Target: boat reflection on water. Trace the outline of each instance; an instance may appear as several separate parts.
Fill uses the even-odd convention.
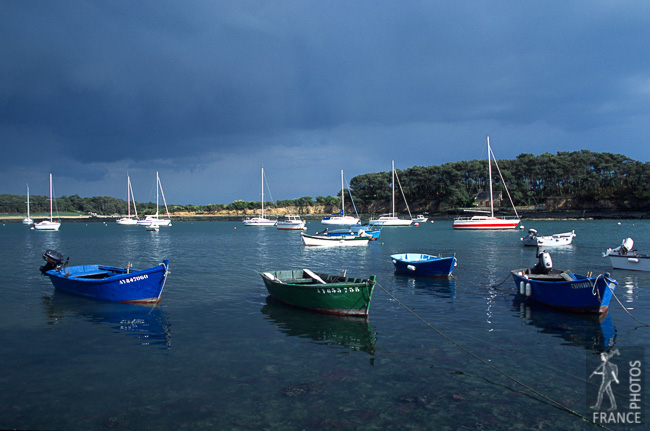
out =
[[[530,302],[525,302],[516,296],[512,307],[519,315],[523,324],[532,325],[541,329],[540,333],[549,334],[556,337],[560,337],[573,345],[600,352],[606,351],[614,345],[616,340],[616,330],[608,313],[599,315],[563,312],[549,308],[541,304]]]
[[[170,325],[166,316],[159,304],[133,304],[98,301],[94,301],[57,291],[50,295],[45,295],[42,299],[49,325],[55,325],[60,323],[65,319],[81,318],[93,323],[106,324],[116,332],[128,334],[137,340],[137,345],[148,346],[156,346],[162,349],[171,349],[171,342]]]
[[[265,304],[260,311],[266,315],[266,319],[270,322],[279,330],[287,335],[310,339],[319,344],[330,346],[340,346],[355,351],[360,351],[375,355],[376,334],[367,318],[355,316],[342,316],[317,313],[288,306],[268,296]]]
[[[414,289],[416,294],[426,294],[441,298],[454,298],[456,294],[455,286],[456,282],[455,278],[423,277],[414,277],[407,274],[395,273],[394,276],[394,282],[395,286],[405,288]]]

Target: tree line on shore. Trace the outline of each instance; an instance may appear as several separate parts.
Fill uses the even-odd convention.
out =
[[[493,188],[498,192],[503,191],[504,205],[509,206],[507,195],[503,187],[504,182],[516,206],[532,206],[546,203],[552,200],[575,200],[583,203],[607,200],[633,202],[633,207],[648,207],[650,203],[650,163],[643,163],[618,154],[593,152],[586,150],[571,152],[545,153],[537,156],[523,152],[513,160],[498,160],[498,170],[493,164]],[[397,171],[399,182],[409,204],[438,211],[450,211],[460,207],[472,206],[476,194],[489,188],[487,159],[446,163],[440,166],[414,167],[401,171]],[[391,199],[391,172],[362,174],[351,179],[350,185],[355,198],[363,209],[371,208],[371,202],[385,202]]]
[[[642,208],[650,207],[650,163],[639,162],[622,155],[581,150],[572,152],[545,153],[537,156],[523,152],[513,160],[499,160],[498,168],[493,168],[493,186],[497,193],[502,190],[504,182],[516,206],[527,206],[541,204],[554,199],[570,199],[584,202],[606,200],[633,202],[627,207]],[[452,211],[460,207],[471,207],[477,192],[488,190],[489,184],[487,160],[473,160],[453,162],[425,167],[419,166],[397,171],[398,184],[411,208],[415,210]],[[391,171],[357,175],[350,180],[350,190],[358,212],[386,212],[391,206]],[[109,215],[126,213],[126,200],[106,196],[84,198],[77,195],[55,198],[55,208],[59,212]],[[213,214],[226,211],[240,211],[261,209],[261,202],[237,200],[229,204],[191,205],[168,205],[170,213],[184,212],[202,214]],[[315,198],[306,196],[296,199],[265,202],[266,208],[303,207],[321,205],[325,207],[336,207],[340,205],[340,196],[319,196]],[[0,194],[0,213],[16,214],[25,213],[25,195]],[[49,197],[35,195],[30,197],[30,205],[32,213],[49,212]],[[137,202],[139,214],[155,214],[155,202]]]
[[[102,196],[85,198],[77,195],[59,197],[54,199],[54,213],[66,213],[112,215],[123,214],[127,213],[127,204],[125,200],[109,196]],[[227,211],[238,211],[253,210],[261,208],[261,201],[247,201],[238,200],[228,204],[190,205],[168,205],[169,213],[180,213],[212,214]],[[340,204],[340,197],[318,196],[315,200],[311,197],[302,197],[297,199],[277,201],[273,203],[265,201],[265,207],[299,207],[319,205],[328,206],[335,206]],[[22,214],[26,212],[26,197],[21,195],[0,194],[0,213],[11,214]],[[49,197],[40,195],[30,195],[30,209],[32,214],[49,212]],[[156,210],[156,204],[151,202],[136,202],[139,215],[155,214]]]

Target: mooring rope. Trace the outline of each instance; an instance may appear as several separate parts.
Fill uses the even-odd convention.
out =
[[[623,304],[616,295],[614,291],[612,291],[612,295],[623,309],[631,318],[640,323],[644,326],[648,327],[650,325],[641,321],[631,314],[630,312]]]
[[[494,288],[498,287],[502,285],[510,278],[511,274],[512,273],[508,273],[508,274],[500,283],[496,284],[493,284],[489,286],[493,288]]]
[[[441,331],[435,327],[422,317],[404,304],[379,283],[377,281],[376,286],[378,286],[390,297],[411,314],[453,345],[503,376],[533,393],[557,408],[578,417],[587,422],[607,430],[611,430],[603,425],[594,421],[557,401],[556,401],[506,373],[458,343]]]
[[[640,323],[644,326],[649,327],[647,323],[641,321],[631,314],[630,312],[623,304],[617,296],[614,291],[606,281],[610,278],[606,276],[608,275],[599,274],[596,278],[593,285],[592,289],[592,293],[598,296],[599,301],[602,303],[602,299],[600,297],[600,293],[596,287],[597,282],[600,277],[603,277],[606,283],[607,288],[611,290],[612,295],[627,314],[634,320]]]

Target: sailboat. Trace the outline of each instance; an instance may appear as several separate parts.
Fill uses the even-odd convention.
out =
[[[139,226],[149,226],[153,224],[160,226],[171,226],[171,221],[163,191],[157,170],[156,175],[156,213],[153,215],[147,215],[144,220],[138,220],[136,224]],[[166,212],[168,219],[159,219],[159,191],[162,196]]]
[[[137,210],[130,180],[130,178],[127,174],[127,210],[128,214],[127,217],[123,217],[117,220],[116,219],[116,223],[120,225],[136,225],[138,220],[137,214]],[[136,219],[131,218],[130,208],[131,204],[131,199],[133,204]]]
[[[272,219],[268,219],[264,217],[264,169],[262,166],[261,175],[261,184],[262,188],[261,197],[261,216],[259,217],[247,218],[242,221],[245,226],[275,226],[278,220]]]
[[[453,229],[476,230],[500,230],[515,229],[521,220],[518,215],[509,193],[507,192],[516,215],[515,217],[495,217],[494,212],[492,178],[492,171],[491,164],[493,159],[498,169],[494,155],[491,150],[489,136],[487,137],[488,155],[489,189],[490,195],[490,210],[489,215],[477,215],[470,217],[459,217],[454,220],[453,225]],[[479,211],[474,210],[474,212],[483,212]]]
[[[338,225],[349,226],[354,225],[359,223],[360,219],[359,217],[345,216],[344,186],[344,181],[343,170],[341,170],[341,211],[328,217],[324,217],[321,221],[321,224],[328,225]]]
[[[52,182],[52,175],[50,172],[50,216],[49,220],[44,220],[34,225],[33,229],[37,230],[41,230],[58,231],[60,227],[61,223],[58,221],[53,221],[52,212],[53,203]]]
[[[30,216],[30,210],[29,191],[29,187],[27,184],[27,198],[26,202],[27,216],[22,220],[22,224],[29,225],[33,224],[33,220]]]
[[[371,219],[368,224],[371,226],[410,226],[413,221],[412,217],[409,210],[410,219],[402,219],[398,218],[395,214],[395,180],[396,176],[394,164],[394,161],[392,161],[392,211],[390,214],[381,216],[376,219]],[[407,207],[408,210],[408,204]]]

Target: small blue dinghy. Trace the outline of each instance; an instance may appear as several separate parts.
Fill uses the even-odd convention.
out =
[[[532,268],[513,270],[512,274],[517,290],[517,294],[524,298],[532,300],[550,307],[572,312],[606,314],[610,301],[617,284],[616,280],[612,279],[608,273],[594,277],[576,274],[570,271],[561,271],[553,268],[552,260],[548,252],[543,251],[537,255],[538,263]]]
[[[457,260],[454,253],[449,257],[439,257],[427,254],[413,253],[405,253],[403,254],[395,254],[390,256],[397,272],[413,275],[437,277],[450,277],[454,268],[457,264]]]
[[[159,303],[168,272],[169,260],[165,259],[162,263],[154,267],[142,270],[102,265],[95,265],[67,266],[67,262],[63,264],[63,256],[55,250],[46,250],[43,254],[43,258],[47,263],[40,268],[42,274],[49,276],[55,289],[71,294],[102,301],[137,303]]]

